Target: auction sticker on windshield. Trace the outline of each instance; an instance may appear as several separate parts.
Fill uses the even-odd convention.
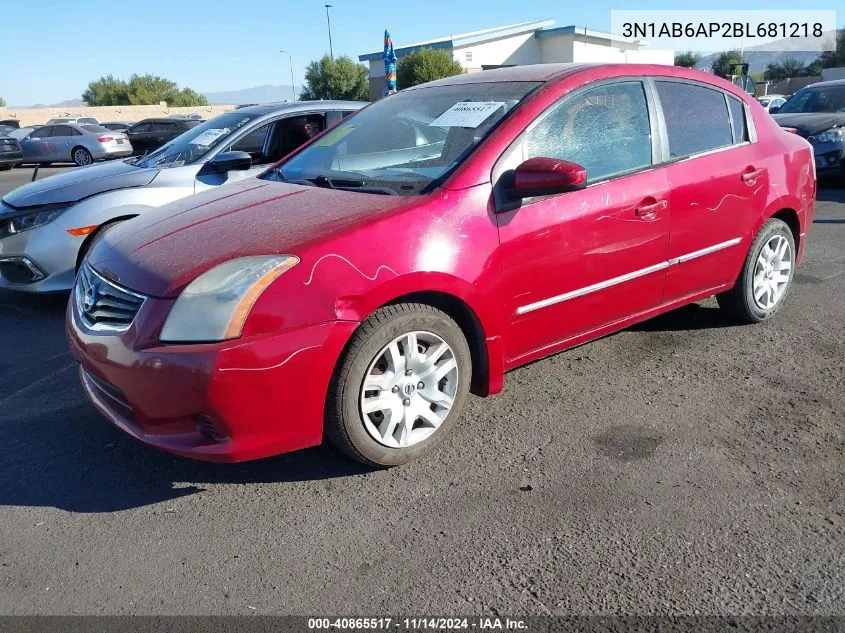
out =
[[[482,123],[494,112],[500,108],[506,106],[506,102],[457,102],[428,125],[436,127],[453,127],[476,128]]]
[[[219,137],[229,133],[229,128],[225,128],[221,129],[207,129],[188,143],[192,145],[209,146]]]

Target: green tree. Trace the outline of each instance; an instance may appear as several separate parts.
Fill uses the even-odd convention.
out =
[[[128,90],[126,82],[116,78],[111,75],[107,75],[89,83],[87,88],[82,94],[82,100],[86,102],[89,106],[104,106],[129,105],[128,94]]]
[[[133,74],[127,82],[109,75],[91,82],[83,93],[82,98],[90,106],[139,105],[150,105],[165,101],[174,107],[207,105],[207,99],[190,88],[184,88],[180,90],[175,82],[155,75],[143,75]]]
[[[333,99],[364,100],[369,99],[368,67],[354,62],[348,55],[333,59],[325,54],[321,59],[310,62],[306,69],[305,78],[306,83],[301,92],[300,99],[305,100]]]
[[[401,58],[397,65],[397,88],[402,89],[439,79],[464,73],[463,67],[457,62],[444,50],[428,48],[423,48],[414,51]]]
[[[740,63],[740,53],[736,50],[731,50],[720,53],[710,66],[715,75],[725,78],[729,78],[736,73],[736,65]]]
[[[4,98],[0,97],[0,107],[6,107],[7,105],[7,103]]]
[[[835,45],[832,50],[823,51],[817,60],[822,68],[829,68],[845,66],[845,28],[837,30]]]
[[[677,66],[693,68],[701,62],[702,56],[700,53],[691,51],[676,53],[674,60],[674,65]]]

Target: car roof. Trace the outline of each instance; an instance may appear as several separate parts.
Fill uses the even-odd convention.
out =
[[[366,105],[368,102],[357,101],[335,100],[318,100],[314,101],[276,102],[244,107],[236,109],[238,113],[246,113],[260,115],[288,111],[293,112],[304,111],[308,111],[316,109],[333,110],[358,109]]]
[[[833,80],[813,83],[805,87],[808,88],[830,87],[837,86],[841,86],[845,85],[845,79],[839,79]]]
[[[187,119],[180,119],[165,117],[153,117],[149,118],[145,118],[132,125],[136,125],[140,123],[163,122],[173,123],[180,122],[185,122]]]

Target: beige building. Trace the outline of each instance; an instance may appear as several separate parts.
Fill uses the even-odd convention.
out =
[[[394,48],[398,59],[411,52],[423,48],[444,49],[469,72],[508,66],[544,63],[580,62],[652,63],[674,65],[674,51],[665,49],[648,49],[648,42],[574,26],[554,27],[554,19],[509,25],[439,38]],[[383,50],[358,56],[360,61],[369,62],[370,98],[381,97],[384,82]]]

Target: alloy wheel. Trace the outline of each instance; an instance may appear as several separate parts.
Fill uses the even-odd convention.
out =
[[[782,235],[775,235],[766,242],[757,259],[753,276],[752,289],[754,300],[757,306],[764,310],[770,310],[779,302],[784,295],[790,281],[792,268],[792,253],[788,240]]]
[[[364,378],[359,401],[364,424],[371,437],[381,444],[393,448],[405,448],[420,443],[435,433],[451,411],[458,388],[458,366],[453,349],[440,337],[430,332],[414,331],[397,337],[379,351],[369,366]]]

